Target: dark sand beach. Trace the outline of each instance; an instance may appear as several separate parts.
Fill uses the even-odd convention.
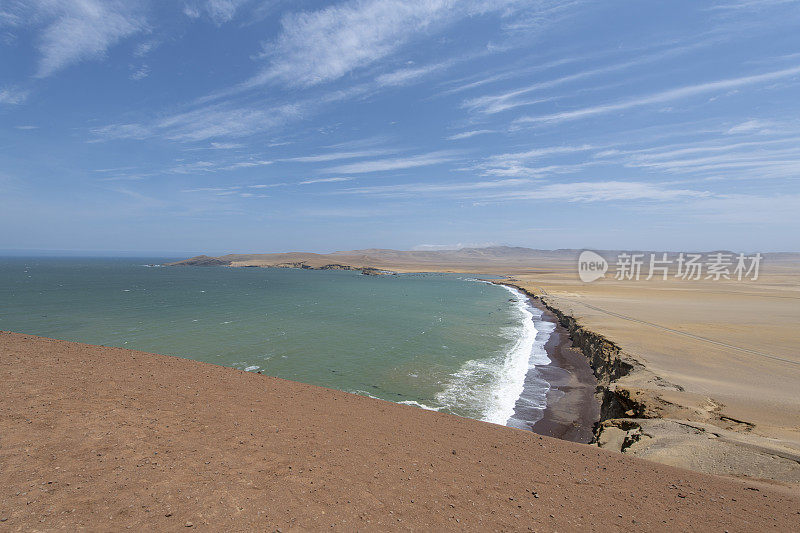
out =
[[[185,359],[2,332],[0,339],[3,391],[0,404],[0,529],[15,531],[88,528],[94,530],[306,530],[458,530],[606,530],[610,529],[735,531],[796,530],[800,524],[800,498],[782,485],[710,476],[532,433]]]
[[[556,324],[555,330],[551,334],[545,347],[552,364],[536,368],[542,378],[550,384],[544,416],[531,428],[534,433],[585,444],[592,440],[594,424],[600,419],[600,402],[596,395],[597,382],[586,357],[577,349],[573,347],[568,333],[553,314],[534,299],[531,299],[532,304],[543,310],[543,319]]]

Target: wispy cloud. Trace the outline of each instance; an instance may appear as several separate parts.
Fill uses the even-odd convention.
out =
[[[287,104],[261,107],[239,106],[228,104],[215,104],[168,116],[149,124],[130,123],[109,125],[91,130],[98,140],[131,139],[142,139],[154,137],[161,137],[178,141],[205,141],[210,139],[228,137],[244,137],[276,128],[301,115],[301,104]]]
[[[136,46],[134,50],[133,55],[140,58],[145,57],[160,45],[160,41],[155,39],[151,39],[141,43]]]
[[[445,138],[448,140],[459,140],[473,137],[479,135],[487,134],[496,132],[493,130],[481,129],[483,130],[475,130],[467,131],[451,135]]]
[[[686,179],[694,181],[748,179],[761,181],[780,178],[796,179],[800,174],[800,138],[796,131],[791,134],[772,138],[756,137],[750,141],[731,142],[731,137],[722,132],[719,139],[712,139],[636,149],[622,149],[602,150],[594,154],[593,158],[628,167],[646,169],[652,172],[676,174],[682,175]],[[776,129],[782,126],[775,124]]]
[[[0,89],[0,104],[18,105],[24,103],[28,96],[28,92],[23,90],[11,88]]]
[[[346,188],[338,192],[344,194],[365,195],[387,197],[410,197],[422,195],[450,195],[454,193],[462,193],[470,191],[478,191],[490,189],[505,188],[523,185],[531,183],[529,179],[507,179],[503,180],[472,182],[430,183],[416,183]]]
[[[380,149],[375,150],[336,152],[331,152],[307,156],[300,156],[282,159],[279,161],[293,162],[314,163],[369,157],[383,155],[396,152],[398,150]]]
[[[241,148],[245,145],[238,143],[215,142],[211,142],[209,148],[216,150],[225,150]]]
[[[368,65],[394,51],[416,33],[427,28],[436,21],[448,14],[448,3],[441,0],[420,1],[371,0],[367,1],[351,1],[316,11],[296,13],[284,16],[282,20],[282,32],[276,41],[265,47],[264,56],[271,59],[270,66],[249,82],[254,85],[276,80],[293,86],[309,86],[338,78],[354,69]]]
[[[677,189],[657,184],[638,181],[592,181],[544,184],[528,179],[506,179],[489,181],[444,183],[421,183],[363,187],[343,189],[340,193],[347,194],[366,195],[387,198],[400,198],[424,196],[441,196],[462,199],[473,199],[488,201],[552,200],[571,202],[606,202],[627,200],[648,201],[666,201],[684,198],[701,198],[709,196],[709,192],[686,189]]]
[[[70,65],[89,59],[96,59],[102,57],[110,47],[125,38],[142,31],[147,27],[138,3],[118,0],[36,0],[21,4],[23,15],[18,23],[42,27],[38,40],[41,57],[36,73],[37,77],[46,77]]]
[[[551,124],[591,117],[653,104],[660,104],[704,94],[764,83],[792,77],[800,74],[800,66],[794,67],[766,73],[705,83],[673,89],[641,97],[637,97],[614,103],[588,107],[570,111],[556,113],[547,115],[523,117],[515,121],[516,124]]]
[[[575,57],[568,57],[536,64],[524,67],[517,65],[510,69],[506,67],[502,72],[488,76],[484,75],[477,80],[474,76],[464,79],[450,81],[450,88],[446,89],[439,94],[440,96],[453,94],[477,88],[485,85],[531,73],[550,69],[568,64],[586,60],[589,57],[583,56],[577,56]],[[528,59],[528,63],[534,60]]]
[[[670,47],[656,52],[641,55],[635,59],[601,67],[588,69],[548,80],[541,81],[511,90],[492,95],[486,95],[465,100],[461,105],[470,111],[491,114],[553,100],[555,97],[543,98],[520,98],[520,97],[543,90],[569,84],[589,78],[626,70],[639,66],[682,54],[708,45],[714,42],[713,40],[704,40],[699,42]]]
[[[353,177],[332,177],[330,178],[323,178],[309,179],[299,182],[300,185],[323,183],[344,182],[353,180]]]
[[[538,162],[545,159],[585,152],[595,149],[592,145],[583,145],[571,146],[565,145],[536,148],[524,151],[499,154],[487,157],[482,161],[474,165],[471,169],[478,170],[487,175],[514,177],[542,177],[548,174],[568,172],[592,164],[592,162],[588,162],[561,164],[552,164],[531,166],[530,162]]]
[[[215,163],[208,161],[196,161],[198,162],[182,163],[171,168],[169,171],[176,174],[194,174],[200,172],[213,172],[215,165]]]
[[[393,86],[406,85],[432,73],[443,70],[452,64],[451,62],[446,62],[442,63],[434,64],[418,67],[413,67],[405,68],[381,75],[376,78],[377,84],[383,87],[388,86]]]
[[[377,172],[406,169],[439,164],[452,161],[454,160],[454,152],[444,151],[439,151],[425,154],[400,158],[390,158],[359,162],[341,165],[326,169],[326,172],[346,174],[353,174]]]
[[[279,187],[286,186],[289,184],[285,183],[273,183],[271,184],[255,184],[246,186],[249,188],[258,189],[263,189]]]
[[[471,0],[455,3],[449,0],[351,0],[328,8],[285,15],[281,22],[282,30],[277,39],[265,46],[263,57],[269,59],[270,65],[245,85],[253,86],[276,81],[292,86],[306,87],[337,79],[352,71],[369,65],[395,52],[413,39],[465,17],[493,12],[507,16],[520,9],[537,12],[556,2],[540,1],[534,5],[516,0],[495,0],[491,1]],[[402,80],[403,75],[383,79],[388,82]],[[420,72],[407,72],[411,77]]]
[[[759,133],[760,134],[771,133],[775,123],[763,120],[751,119],[736,125],[728,129],[726,133],[730,135],[741,134]]]
[[[231,21],[235,16],[238,9],[251,0],[206,0],[204,1],[192,1],[184,5],[184,14],[191,18],[198,18],[204,15],[208,16],[214,23],[219,25]]]
[[[143,65],[134,69],[130,75],[130,79],[137,81],[144,79],[150,75],[150,69],[148,65]]]
[[[252,159],[233,163],[228,165],[220,166],[218,170],[234,170],[244,168],[252,168],[265,166],[273,164],[273,161],[269,160],[261,160]]]

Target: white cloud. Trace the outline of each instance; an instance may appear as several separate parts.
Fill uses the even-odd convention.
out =
[[[301,162],[308,163],[325,162],[338,160],[359,158],[383,155],[396,152],[397,150],[376,149],[374,150],[347,152],[334,152],[319,154],[311,156],[303,156],[281,159],[281,161],[292,162]]]
[[[142,65],[134,70],[129,76],[131,80],[137,81],[141,80],[149,76],[150,72],[150,68],[146,65]]]
[[[568,146],[567,145],[538,148],[525,151],[500,154],[488,157],[471,169],[479,170],[488,175],[518,177],[542,177],[547,174],[554,173],[561,173],[578,169],[593,164],[592,162],[585,162],[576,164],[572,163],[567,165],[559,164],[552,164],[543,166],[531,167],[529,163],[543,159],[590,151],[596,147],[589,145]]]
[[[376,78],[376,82],[381,86],[395,86],[408,84],[431,73],[447,68],[451,63],[448,62],[444,63],[434,64],[421,67],[400,69],[392,72],[381,75]]]
[[[220,170],[233,170],[241,168],[252,168],[264,166],[272,164],[274,162],[267,160],[248,160],[231,164],[231,165],[220,167]]]
[[[752,119],[736,125],[727,130],[727,134],[758,133],[770,133],[774,123],[756,119]]]
[[[133,54],[136,57],[144,57],[147,55],[159,46],[160,42],[156,40],[152,39],[138,44],[135,48]]]
[[[347,188],[340,192],[345,194],[368,195],[387,197],[403,197],[425,195],[443,195],[462,194],[469,191],[476,191],[492,189],[515,187],[532,183],[529,179],[506,179],[502,180],[471,182],[437,183],[415,183]]]
[[[197,161],[199,162],[187,163],[183,163],[171,168],[169,172],[179,174],[192,174],[200,172],[214,172],[215,163],[208,161]]]
[[[468,0],[457,3],[451,0],[352,0],[315,11],[309,11],[285,15],[282,20],[282,31],[276,40],[266,45],[263,56],[270,59],[270,65],[247,83],[248,87],[276,81],[293,86],[309,86],[339,78],[354,70],[371,64],[395,52],[414,38],[462,18],[492,12],[507,16],[520,6],[536,12],[553,1],[538,2],[534,5],[517,0],[498,0],[492,1]],[[399,73],[397,78],[388,77],[385,81],[397,81],[403,77]],[[420,73],[406,73],[412,76]]]
[[[531,105],[555,99],[554,97],[548,98],[519,99],[524,95],[597,76],[625,70],[674,56],[680,55],[695,49],[706,46],[712,42],[707,40],[687,45],[673,47],[638,57],[632,60],[582,71],[552,79],[538,82],[516,89],[492,95],[486,95],[465,100],[461,106],[472,111],[487,114],[493,114],[519,107]],[[542,65],[542,67],[558,63],[558,62]]]
[[[0,104],[18,105],[24,103],[28,96],[28,92],[22,90],[10,88],[6,88],[4,89],[0,89]]]
[[[485,134],[494,133],[494,130],[488,130],[485,129],[481,130],[477,130],[467,131],[456,134],[451,135],[446,138],[448,140],[457,140],[464,139],[479,135]]]
[[[302,185],[307,184],[323,183],[340,182],[350,181],[354,178],[348,177],[333,177],[331,178],[326,178],[308,179],[298,183]]]
[[[269,188],[279,187],[289,185],[286,183],[275,183],[273,184],[259,184],[249,185],[248,188],[260,189]]]
[[[672,189],[658,184],[630,181],[612,181],[541,184],[531,179],[505,179],[490,181],[451,183],[422,183],[364,187],[346,189],[341,193],[387,197],[414,197],[422,195],[432,195],[449,197],[499,201],[524,200],[561,200],[569,202],[630,201],[665,201],[689,198],[703,198],[709,196],[708,192],[684,189]]]
[[[44,26],[38,40],[38,46],[41,57],[37,71],[37,77],[46,77],[70,65],[89,59],[101,58],[109,48],[121,40],[145,29],[147,24],[139,11],[136,3],[117,0],[36,0],[24,5],[28,23]]]
[[[448,3],[444,0],[414,1],[392,0],[380,0],[358,1],[354,0],[317,11],[285,15],[282,21],[282,33],[275,42],[265,49],[265,55],[272,58],[271,66],[253,81],[258,83],[277,79],[290,85],[308,86],[338,78],[352,70],[370,64],[394,51],[414,34],[424,30],[448,13]]]
[[[644,168],[662,173],[675,173],[685,175],[694,180],[719,180],[748,179],[762,181],[766,179],[796,178],[800,170],[800,149],[798,145],[800,138],[796,134],[776,138],[754,137],[762,140],[735,142],[730,142],[730,137],[722,137],[718,140],[699,141],[629,150],[608,150],[594,154],[594,158],[623,165],[632,168]]]
[[[212,138],[226,136],[243,137],[284,124],[288,119],[297,117],[300,111],[297,105],[288,104],[272,108],[233,108],[225,106],[204,108],[194,111],[172,116],[157,123],[157,129],[166,130],[166,137],[175,140],[204,140]]]
[[[215,24],[219,25],[231,21],[235,16],[238,9],[251,0],[206,0],[203,2],[194,2],[185,4],[183,12],[187,16],[196,20],[204,14],[208,16]]]
[[[740,77],[673,89],[641,97],[637,97],[615,103],[595,106],[547,115],[525,117],[515,120],[516,124],[528,124],[557,123],[601,115],[647,105],[664,103],[712,92],[732,89],[791,77],[800,74],[800,65],[790,68],[784,69],[763,74]]]
[[[300,118],[302,110],[300,104],[287,104],[261,108],[249,107],[238,107],[234,105],[219,104],[198,108],[194,110],[165,117],[150,124],[113,124],[92,130],[99,140],[128,139],[144,139],[158,136],[177,141],[202,141],[223,137],[244,137],[276,128],[293,119]]]
[[[142,139],[152,136],[152,131],[143,125],[134,123],[129,123],[125,124],[113,124],[93,129],[92,133],[98,138],[95,140],[133,139]]]
[[[413,168],[438,164],[446,162],[453,161],[453,152],[440,151],[420,155],[401,158],[393,158],[359,162],[337,166],[326,169],[329,172],[334,173],[351,174],[377,172]]]

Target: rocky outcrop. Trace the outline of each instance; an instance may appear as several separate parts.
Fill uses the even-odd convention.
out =
[[[383,275],[394,275],[394,272],[384,270],[371,267],[365,267],[360,269],[363,276],[364,275],[376,276]]]
[[[597,333],[588,330],[581,326],[575,318],[550,305],[545,299],[538,298],[546,308],[550,310],[558,318],[559,322],[568,332],[573,342],[573,346],[579,349],[587,358],[600,385],[607,387],[613,382],[630,373],[636,364],[633,360],[625,356],[619,346]],[[536,297],[526,292],[530,297]]]
[[[350,265],[337,264],[333,263],[335,264],[327,264],[319,267],[318,270],[353,270],[353,269]]]
[[[230,266],[231,262],[229,261],[205,255],[200,255],[187,259],[170,263],[165,263],[165,266]]]
[[[276,268],[292,268],[309,269],[313,269],[312,267],[304,262],[287,262],[283,263],[279,263],[274,265],[264,265]]]

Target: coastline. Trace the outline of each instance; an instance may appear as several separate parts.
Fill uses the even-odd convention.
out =
[[[1,332],[0,343],[6,389],[0,397],[2,444],[0,448],[0,519],[11,530],[48,529],[161,530],[214,529],[251,530],[524,530],[626,529],[657,530],[726,529],[734,531],[777,528],[789,531],[797,522],[798,496],[757,482],[711,476],[506,427],[186,359]]]
[[[551,363],[544,365],[537,365],[529,370],[525,379],[526,386],[516,404],[514,416],[517,422],[508,426],[529,430],[534,433],[569,441],[588,444],[593,441],[595,428],[600,422],[600,402],[596,394],[597,388],[597,381],[586,357],[574,347],[569,333],[552,311],[542,304],[540,300],[521,287],[507,282],[486,280],[493,284],[513,288],[526,298],[528,305],[539,310],[542,314],[539,320],[553,324],[554,329],[550,332],[543,349]],[[545,406],[538,420],[530,422],[531,417],[524,398],[529,388],[536,390],[541,388],[543,380],[549,386],[545,400]]]
[[[531,429],[534,433],[580,443],[589,443],[594,439],[594,427],[600,420],[600,402],[596,396],[597,382],[585,356],[573,346],[569,334],[552,312],[543,306],[536,300],[530,298],[531,304],[543,311],[543,319],[555,323],[555,329],[550,335],[545,348],[552,363],[538,368],[542,378],[550,384],[543,416]]]
[[[575,274],[575,262],[580,250],[539,250],[504,247],[447,251],[358,250],[328,254],[289,253],[277,254],[233,254],[212,259],[227,266],[287,266],[288,260],[303,262],[307,268],[319,268],[334,262],[357,268],[365,265],[400,272],[492,273],[550,309],[594,371],[601,410],[593,441],[600,448],[696,471],[787,483],[796,490],[800,481],[800,401],[797,396],[796,351],[798,309],[796,301],[800,254],[767,254],[768,266],[757,283],[686,282],[671,280],[634,283],[609,279],[593,284],[582,283]],[[757,309],[757,328],[739,328],[740,309]],[[205,258],[191,258],[175,264],[200,266]]]

